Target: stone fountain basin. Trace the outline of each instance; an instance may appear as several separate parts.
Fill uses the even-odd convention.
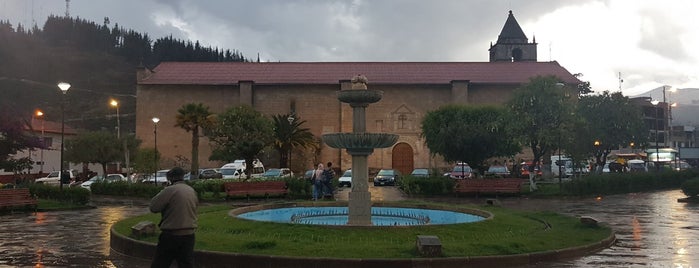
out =
[[[378,90],[352,89],[354,90],[345,90],[337,91],[337,96],[339,100],[345,103],[375,103],[382,99],[383,91]]]
[[[331,133],[322,135],[323,141],[332,148],[353,150],[360,149],[388,148],[397,142],[399,136],[395,134],[381,133]]]

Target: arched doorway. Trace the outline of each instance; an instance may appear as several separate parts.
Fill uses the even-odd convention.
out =
[[[393,147],[392,154],[392,168],[396,169],[405,175],[411,173],[414,168],[413,149],[409,144],[401,142],[397,144]]]

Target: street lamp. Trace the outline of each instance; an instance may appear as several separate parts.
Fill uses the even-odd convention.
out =
[[[154,164],[155,168],[154,175],[154,183],[157,184],[157,178],[158,162],[158,158],[157,139],[157,123],[161,120],[157,117],[154,117],[153,116],[152,121],[154,124],[154,147],[155,151],[154,156]]]
[[[45,131],[44,124],[44,116],[43,118],[44,113],[40,110],[37,110],[35,114],[36,118],[41,118],[41,140],[40,159],[40,170],[39,174],[43,174],[43,170],[44,160],[43,153],[45,145],[45,140],[44,129]]]
[[[64,144],[65,122],[65,109],[64,104],[65,100],[65,96],[68,90],[72,86],[68,83],[64,82],[61,82],[57,84],[62,93],[61,98],[61,139],[60,158],[60,162],[59,164],[60,168],[59,185],[59,189],[62,190],[63,188],[63,183],[62,179],[65,171],[63,167],[64,162]]]
[[[116,112],[117,128],[117,138],[120,139],[120,123],[119,108],[119,104],[117,100],[113,99],[109,102],[111,106],[116,108]]]
[[[654,122],[655,134],[655,143],[656,149],[655,162],[656,172],[660,172],[659,161],[659,153],[658,126],[658,109],[657,105],[659,104],[659,100],[652,100],[651,103],[653,105],[655,112]],[[665,91],[665,87],[663,87],[663,94]]]
[[[293,114],[289,114],[288,118],[287,116],[287,120],[289,123],[289,131],[288,142],[290,147],[288,153],[288,166],[291,170],[291,163],[292,151],[293,147],[291,141],[293,133],[293,125],[292,125],[295,119]]]

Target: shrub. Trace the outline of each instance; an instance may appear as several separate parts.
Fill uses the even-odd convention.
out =
[[[300,199],[307,199],[311,197],[312,193],[312,186],[310,182],[301,178],[285,178],[284,180],[286,183],[288,191],[289,198]],[[334,187],[337,187],[336,180],[335,178],[334,183]]]
[[[90,199],[90,191],[81,187],[63,187],[62,191],[60,187],[48,185],[40,184],[31,184],[29,188],[31,194],[39,198],[46,199],[54,200],[63,202],[67,202],[79,205],[84,205],[88,203]]]
[[[455,184],[453,179],[441,176],[434,176],[429,178],[425,178],[409,176],[405,176],[399,182],[399,186],[403,192],[409,195],[435,195],[448,194],[453,193],[454,184]]]
[[[680,188],[683,182],[699,176],[698,172],[691,170],[676,172],[668,171],[658,174],[653,172],[645,173],[624,173],[602,174],[595,174],[580,178],[573,179],[572,181],[563,184],[563,192],[567,194],[581,195],[615,194],[676,188]]]
[[[163,189],[163,186],[159,186],[151,184],[143,183],[117,182],[113,182],[109,183],[105,182],[94,182],[90,187],[93,194],[120,196],[140,197],[145,198],[151,198],[156,195],[159,191]]]
[[[686,196],[691,197],[695,197],[699,195],[699,178],[696,178],[685,181],[681,186],[681,189]]]

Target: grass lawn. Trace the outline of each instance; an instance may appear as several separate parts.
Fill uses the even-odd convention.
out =
[[[437,235],[442,243],[442,250],[445,257],[457,257],[516,254],[545,251],[589,244],[601,241],[613,232],[607,227],[587,227],[579,223],[578,219],[550,212],[524,212],[489,206],[470,206],[443,204],[439,206],[459,208],[465,207],[486,210],[494,214],[492,219],[474,223],[446,225],[402,227],[345,227],[274,223],[243,220],[230,217],[227,213],[232,207],[224,205],[204,206],[199,209],[199,227],[196,234],[196,249],[213,251],[271,255],[321,257],[356,258],[412,258],[418,256],[415,250],[416,235]],[[126,235],[130,234],[130,227],[141,221],[147,220],[157,223],[160,218],[159,214],[147,214],[119,221],[114,227],[117,232]],[[420,201],[405,201],[400,204],[432,204]],[[152,236],[141,240],[157,243],[157,236]],[[549,228],[543,222],[549,223]]]

